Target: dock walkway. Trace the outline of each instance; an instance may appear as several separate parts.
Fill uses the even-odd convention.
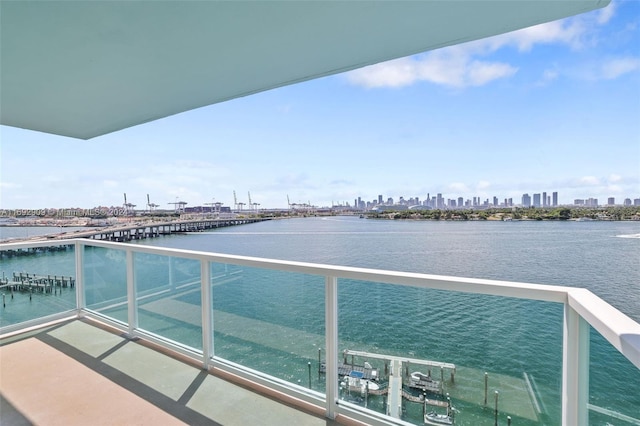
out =
[[[74,288],[75,284],[75,278],[64,276],[39,275],[26,273],[17,273],[13,272],[13,279],[10,281],[7,276],[0,279],[0,289],[7,289],[10,291],[25,291],[32,292],[53,293],[56,287],[65,288]]]

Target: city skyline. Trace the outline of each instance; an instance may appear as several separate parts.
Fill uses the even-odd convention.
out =
[[[634,199],[640,196],[640,59],[640,2],[614,1],[605,9],[495,37],[437,50],[213,105],[85,141],[0,126],[0,209],[122,206],[124,193],[140,209],[150,200],[165,210],[178,200],[193,206],[219,202],[233,207],[235,192],[239,201],[248,203],[248,194],[262,208],[279,208],[289,203],[323,206],[351,202],[360,194],[393,194],[425,197],[427,193],[493,200],[493,196],[521,201],[522,194],[549,187],[560,194],[559,204],[571,204],[576,199]]]
[[[339,212],[344,209],[353,210],[368,210],[380,207],[389,207],[388,210],[424,207],[431,209],[452,210],[502,208],[545,208],[578,207],[598,208],[609,207],[640,207],[640,197],[636,198],[626,197],[622,199],[607,196],[606,201],[591,197],[574,200],[570,203],[560,203],[557,190],[548,193],[544,191],[540,193],[524,193],[519,200],[494,196],[483,200],[478,196],[468,199],[460,196],[451,198],[440,193],[432,195],[428,193],[426,198],[415,196],[407,198],[400,196],[396,198],[380,194],[375,198],[366,200],[361,196],[354,199],[353,202],[335,203],[330,206],[320,206],[309,203],[289,203],[288,205],[264,208],[258,203],[250,203],[238,202],[228,206],[221,202],[190,205],[186,202],[172,202],[173,208],[167,208],[151,202],[140,206],[129,202],[119,205],[74,206],[54,207],[43,206],[36,208],[16,208],[12,209],[0,208],[0,218],[32,216],[37,217],[82,216],[127,216],[135,213],[166,213],[171,211],[193,213],[213,213],[250,212],[257,213],[268,210],[277,210],[281,211],[292,210],[307,211],[311,209],[332,209]]]
[[[475,208],[508,207],[531,207],[544,208],[549,207],[572,206],[602,207],[607,206],[640,206],[640,198],[625,197],[618,204],[615,197],[607,197],[606,203],[601,203],[597,198],[575,199],[570,203],[560,203],[558,191],[548,192],[543,191],[538,193],[523,193],[519,202],[511,197],[507,198],[500,198],[495,195],[489,198],[474,197],[470,199],[459,196],[451,198],[440,193],[434,195],[428,194],[424,199],[418,196],[409,197],[399,196],[398,199],[380,194],[375,199],[366,199],[361,196],[353,200],[353,204],[347,202],[346,207],[369,208],[377,206],[424,206],[436,209]]]

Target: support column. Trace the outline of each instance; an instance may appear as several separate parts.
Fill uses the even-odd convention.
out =
[[[563,343],[563,378],[562,401],[562,424],[567,426],[588,424],[589,371],[589,325],[575,310],[565,303],[564,316]]]
[[[84,280],[84,251],[85,245],[79,242],[74,243],[75,257],[75,278],[76,282],[75,286],[76,292],[76,306],[79,316],[82,316],[82,312],[86,307],[85,289]]]
[[[209,362],[214,353],[213,342],[213,318],[211,292],[211,284],[210,263],[206,260],[201,260],[201,292],[202,324],[203,364],[203,369],[208,370]]]
[[[130,249],[126,249],[126,269],[127,287],[128,309],[128,326],[129,334],[133,335],[135,330],[138,328],[138,307],[136,295],[136,287],[134,271],[134,252]]]
[[[338,311],[337,288],[337,277],[326,276],[325,281],[325,320],[326,372],[325,376],[326,384],[326,417],[330,419],[335,419],[337,414],[338,392]]]

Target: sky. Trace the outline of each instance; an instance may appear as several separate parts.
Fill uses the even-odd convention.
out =
[[[619,205],[626,198],[640,198],[640,0],[613,1],[608,7],[582,15],[486,39],[432,51],[205,107],[85,141],[4,126],[0,127],[0,209],[85,208],[122,205],[124,192],[129,202],[144,210],[148,193],[152,202],[169,209],[176,200],[186,202],[188,207],[217,202],[233,207],[235,190],[237,201],[259,203],[261,208],[285,208],[288,202],[326,206],[378,199],[421,198],[440,193],[446,198],[511,198],[519,204],[524,193],[558,192],[560,204],[572,204],[574,199],[598,198],[600,205],[613,196]]]

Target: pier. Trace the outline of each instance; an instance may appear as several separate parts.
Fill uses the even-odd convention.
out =
[[[349,350],[344,350],[342,362],[338,363],[338,374],[340,378],[355,376],[364,381],[372,381],[376,382],[381,379],[378,369],[365,362],[361,365],[355,363],[355,357],[367,359],[376,359],[384,361],[386,378],[388,378],[388,386],[378,389],[370,389],[365,385],[365,393],[372,395],[386,395],[386,414],[395,418],[401,418],[403,399],[413,402],[434,406],[449,408],[451,404],[450,400],[444,401],[432,398],[426,399],[427,392],[438,395],[444,395],[443,386],[445,369],[450,372],[450,382],[455,383],[456,364],[442,362],[379,354],[361,351]],[[427,367],[427,373],[409,371],[410,365],[418,365]],[[433,379],[431,375],[431,368],[439,369],[440,373],[440,381]],[[320,359],[320,351],[318,373],[326,373],[326,363]],[[412,395],[405,387],[415,389],[422,392],[421,396]]]
[[[35,247],[19,249],[2,249],[0,244],[0,258],[5,257],[9,257],[30,255],[40,253],[56,252],[61,251],[65,251],[73,248],[73,245],[65,245],[54,246],[40,247]]]
[[[0,290],[8,290],[11,294],[15,291],[34,293],[55,293],[57,288],[75,288],[75,278],[68,276],[46,275],[41,275],[25,273],[14,273],[11,281],[8,277],[3,276],[0,280]],[[4,293],[2,293],[3,297],[4,304]]]

